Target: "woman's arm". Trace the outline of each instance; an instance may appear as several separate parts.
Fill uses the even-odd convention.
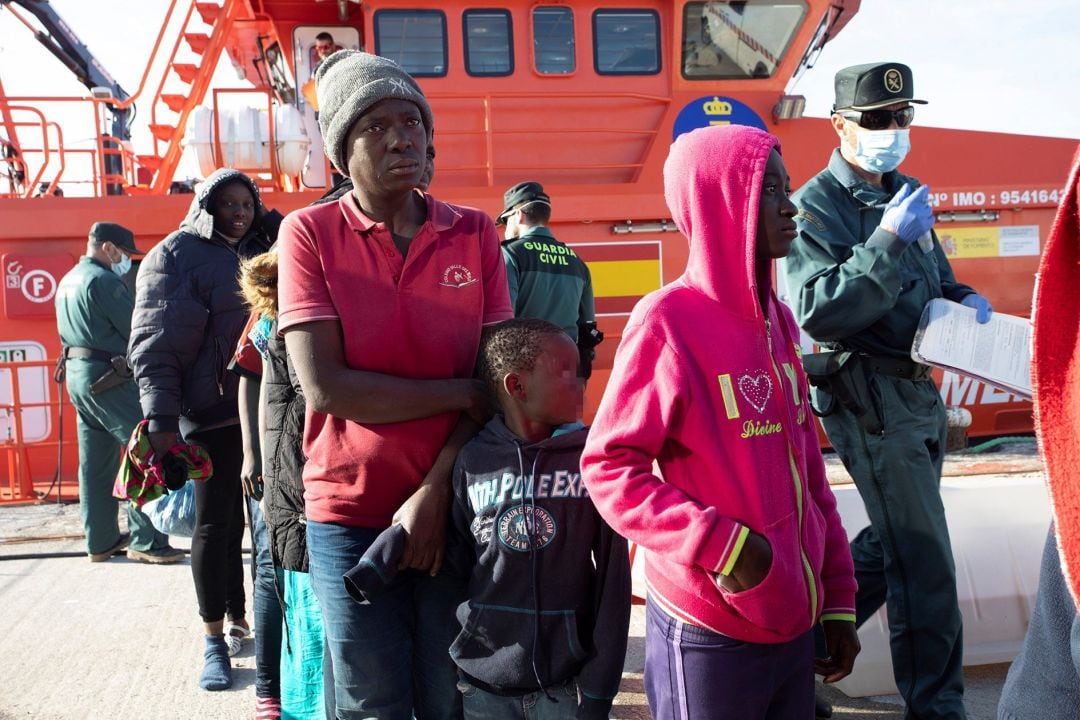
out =
[[[178,266],[165,240],[147,254],[140,267],[136,283],[136,300],[129,343],[129,361],[140,391],[140,402],[144,417],[150,421],[148,429],[153,449],[159,456],[177,442],[181,407],[182,379],[183,371],[194,363],[204,334],[209,311],[191,291],[190,280],[184,269]]]
[[[393,519],[393,524],[401,524],[407,534],[406,546],[400,562],[401,569],[406,567],[429,572],[434,578],[442,567],[446,546],[445,531],[450,512],[452,494],[451,477],[460,449],[479,432],[479,427],[469,416],[462,416],[455,427],[420,486],[396,512]]]
[[[285,331],[286,347],[308,403],[316,411],[361,423],[377,424],[409,421],[449,412],[465,412],[483,423],[490,414],[490,401],[483,382],[473,379],[412,379],[349,368],[345,361],[341,327],[339,320],[319,320],[292,327]]]
[[[241,474],[241,480],[244,492],[248,496],[256,500],[262,500],[262,462],[259,426],[259,411],[260,381],[245,375],[240,377],[239,386],[238,401],[242,440],[243,460]]]

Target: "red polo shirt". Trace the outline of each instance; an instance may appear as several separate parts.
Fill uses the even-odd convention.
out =
[[[334,318],[342,324],[346,364],[351,368],[416,379],[472,378],[482,326],[513,317],[498,236],[490,218],[477,210],[452,206],[426,196],[427,219],[402,258],[386,226],[365,217],[350,193],[337,202],[300,209],[286,216],[279,231],[279,327],[282,332],[307,322]],[[314,521],[375,528],[387,528],[394,513],[423,480],[457,420],[455,412],[407,422],[364,425],[314,411],[308,407],[304,446],[308,459],[304,469],[306,515]]]

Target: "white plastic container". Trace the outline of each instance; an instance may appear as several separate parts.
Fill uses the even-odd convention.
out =
[[[1049,500],[1042,476],[1003,475],[944,478],[941,487],[957,570],[958,595],[964,622],[964,666],[1011,662],[1021,648],[1037,589],[1041,556],[1050,522]],[[835,685],[850,697],[897,694],[893,678],[887,621],[884,607],[860,628],[861,651],[852,674]],[[841,518],[850,540],[869,524],[863,502],[854,485],[833,486]],[[645,598],[644,549],[637,549],[632,568],[633,594]]]
[[[213,109],[205,107],[198,107],[193,111],[185,137],[185,144],[195,156],[201,176],[206,177],[220,167],[228,167],[234,165],[232,143],[234,132],[234,121],[231,113],[226,112],[220,113],[219,122],[222,138],[222,149],[224,164],[220,166],[215,162],[213,142],[214,136]]]
[[[1027,628],[1037,589],[1041,556],[1050,522],[1050,506],[1043,479],[1039,476],[980,476],[942,479],[942,492],[956,565],[958,595],[964,622],[964,666],[969,666],[1013,661],[1020,648]],[[853,674],[836,684],[839,690],[852,697],[898,693],[893,677],[886,614],[883,606],[858,632],[862,646]],[[868,523],[863,503],[853,484],[834,488],[843,523],[851,539]]]
[[[251,170],[269,169],[266,148],[269,142],[269,132],[266,112],[252,107],[245,107],[235,110],[235,133],[233,139],[233,167]]]
[[[287,175],[294,176],[302,173],[307,159],[311,142],[305,129],[302,115],[298,109],[291,105],[286,105],[278,108],[275,114],[275,136],[277,148],[277,161],[280,172]]]
[[[243,107],[237,110],[219,110],[219,123],[224,166],[237,168],[249,173],[267,173],[271,171],[269,148],[269,126],[266,109]],[[289,104],[275,108],[275,140],[279,172],[289,175],[297,175],[302,172],[310,143],[298,110]],[[220,167],[214,160],[213,142],[214,134],[212,108],[200,107],[193,112],[185,140],[186,145],[195,155],[201,173],[204,177]]]

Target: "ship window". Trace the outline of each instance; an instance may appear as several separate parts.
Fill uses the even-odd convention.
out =
[[[533,9],[533,26],[535,69],[542,74],[570,74],[576,70],[575,43],[572,11],[568,8],[543,6]]]
[[[414,77],[438,77],[446,75],[447,69],[446,21],[444,12],[436,10],[377,10],[374,15],[375,39],[375,54],[394,60]]]
[[[512,49],[513,45],[510,12],[503,10],[466,10],[463,16],[466,69],[469,74],[475,76],[502,76],[512,74],[514,68]]]
[[[745,79],[771,77],[776,71],[807,11],[805,0],[733,0],[729,2],[689,2],[684,9],[682,68],[683,76],[689,79]]]
[[[660,70],[659,15],[653,10],[597,10],[593,16],[594,62],[596,73],[604,75],[638,75],[657,74]]]

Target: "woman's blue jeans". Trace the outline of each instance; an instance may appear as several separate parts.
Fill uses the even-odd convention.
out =
[[[277,591],[280,580],[273,565],[267,529],[259,503],[251,498],[245,498],[249,509],[253,554],[252,558],[256,677],[255,685],[256,697],[267,697],[280,698],[280,665],[283,615]]]
[[[370,605],[360,605],[347,594],[342,575],[354,566],[379,534],[379,530],[308,521],[307,533],[311,582],[322,609],[325,634],[332,661],[337,720],[359,719],[415,720],[460,720],[462,714],[461,696],[456,687],[457,675],[448,650],[459,629],[454,609],[465,597],[465,582],[444,572],[435,577],[413,571],[402,572]]]

